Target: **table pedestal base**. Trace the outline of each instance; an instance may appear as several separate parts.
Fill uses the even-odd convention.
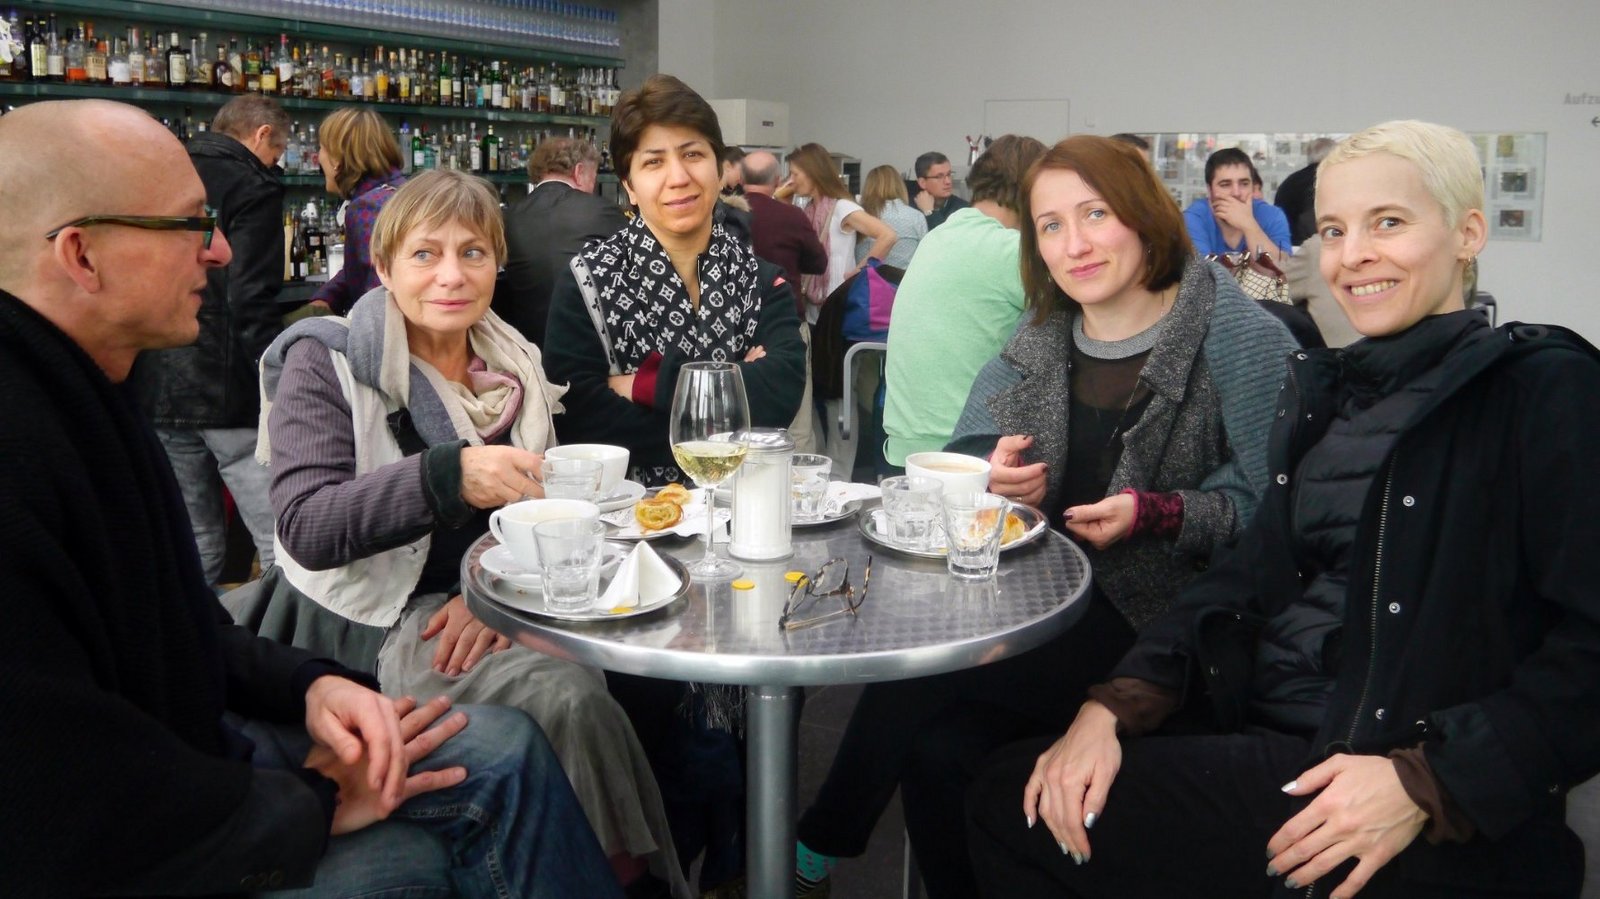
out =
[[[755,899],[794,899],[795,868],[797,755],[796,724],[802,688],[782,686],[752,686],[747,689],[747,765],[749,773],[747,855],[749,895]]]

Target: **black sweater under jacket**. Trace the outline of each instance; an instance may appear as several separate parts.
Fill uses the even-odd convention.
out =
[[[1417,839],[1380,874],[1378,895],[1406,895],[1404,883],[1513,886],[1508,894],[1541,895],[1576,889],[1584,868],[1581,845],[1564,824],[1564,794],[1600,770],[1600,527],[1594,514],[1600,503],[1600,353],[1565,329],[1513,324],[1471,333],[1445,357],[1436,389],[1406,423],[1370,487],[1356,532],[1343,625],[1342,658],[1310,764],[1337,752],[1376,753],[1421,744],[1434,775],[1477,830],[1470,842],[1433,845]],[[1256,517],[1235,546],[1185,589],[1171,612],[1150,625],[1111,676],[1142,679],[1198,698],[1203,690],[1223,724],[1245,724],[1258,624],[1299,599],[1309,567],[1296,555],[1291,512],[1295,467],[1329,425],[1340,372],[1337,354],[1326,350],[1295,353],[1269,445],[1270,484]]]

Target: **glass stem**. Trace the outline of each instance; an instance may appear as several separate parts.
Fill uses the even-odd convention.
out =
[[[710,563],[713,559],[713,545],[715,521],[714,487],[706,487],[706,493],[707,515],[705,562]]]

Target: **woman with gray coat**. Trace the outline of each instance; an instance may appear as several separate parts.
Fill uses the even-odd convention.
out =
[[[1094,588],[1077,623],[1051,644],[1004,662],[923,680],[870,685],[857,706],[828,779],[799,826],[800,888],[825,877],[833,857],[855,855],[897,786],[901,790],[908,832],[931,897],[977,895],[961,818],[964,793],[988,753],[1024,735],[1058,732],[1070,720],[1083,694],[1132,644],[1137,629],[1164,611],[1179,588],[1248,522],[1267,483],[1265,445],[1288,355],[1296,346],[1283,325],[1242,294],[1226,271],[1195,256],[1178,209],[1137,150],[1102,137],[1064,139],[1035,163],[1023,185],[1021,273],[1029,314],[998,357],[981,369],[948,449],[990,458],[990,490],[1039,508],[1056,527],[1084,544],[1094,568]]]

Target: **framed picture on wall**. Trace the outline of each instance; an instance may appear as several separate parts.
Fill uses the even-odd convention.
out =
[[[1498,175],[1498,180],[1495,186],[1496,196],[1501,199],[1529,199],[1534,195],[1533,182],[1533,175],[1530,170],[1522,168],[1501,169]]]

